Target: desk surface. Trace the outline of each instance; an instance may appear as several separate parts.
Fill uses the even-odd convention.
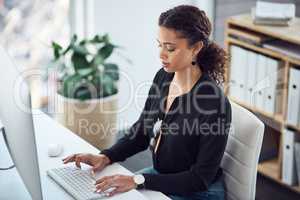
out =
[[[83,140],[45,114],[37,110],[33,116],[38,153],[40,173],[41,177],[42,187],[44,199],[74,199],[69,195],[59,186],[50,178],[46,175],[46,171],[51,168],[59,167],[63,165],[61,160],[66,156],[75,153],[84,152],[97,154],[100,151],[94,147]],[[143,195],[149,199],[161,200],[165,200],[169,199],[168,197],[159,192],[144,190],[139,191],[135,190],[128,191],[130,192],[117,195],[109,199],[130,199],[132,200],[137,199],[141,199],[141,195]],[[107,175],[112,174],[121,174],[130,175],[134,174],[119,164],[115,163],[107,167],[104,171],[100,173]],[[60,143],[64,146],[64,150],[62,154],[58,157],[54,158],[49,158],[47,154],[47,146],[52,143]],[[100,174],[96,174],[99,176]]]

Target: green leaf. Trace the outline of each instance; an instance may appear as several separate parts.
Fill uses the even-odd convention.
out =
[[[71,49],[71,45],[69,45],[63,52],[62,54],[64,55]]]
[[[82,69],[78,69],[77,72],[79,74],[83,77],[86,77],[93,74],[94,72],[95,74],[95,69],[93,68],[84,68]]]
[[[114,85],[115,82],[112,78],[108,76],[104,76],[103,81],[103,86],[102,84],[103,92],[103,97],[109,96],[113,94],[114,94],[115,87],[115,83]]]
[[[78,74],[72,74],[74,75],[67,76],[63,81],[63,95],[66,97],[70,98],[74,98],[76,90],[76,89],[80,83],[82,79],[82,77]]]
[[[91,81],[95,86],[95,87],[99,89],[101,84],[102,84],[102,80],[101,82],[102,78],[101,74],[96,73],[96,74],[93,75],[93,79]]]
[[[80,69],[86,68],[89,67],[89,63],[86,58],[85,55],[84,55],[74,52],[71,57],[71,60],[73,64],[74,68],[76,72]]]
[[[88,87],[84,86],[79,88],[78,88],[75,93],[74,98],[78,99],[84,101],[82,100],[87,100],[92,98],[92,96],[90,90],[89,91]]]
[[[110,39],[108,34],[104,34],[106,35],[103,35],[102,40],[103,38],[103,42],[107,43],[106,44],[110,43]]]
[[[65,55],[74,45],[77,39],[77,35],[75,34],[74,34],[71,39],[70,43],[67,48],[63,51],[63,55]]]
[[[86,44],[87,42],[88,44],[88,40],[86,39],[84,39],[80,41],[79,44],[80,45],[82,46]]]
[[[116,81],[119,80],[119,69],[118,65],[111,63],[105,63],[105,60],[111,56],[115,49],[120,47],[113,44],[110,41],[109,35],[106,34],[101,36],[96,35],[91,39],[84,39],[79,42],[76,35],[72,36],[70,43],[66,49],[62,49],[60,45],[53,43],[54,56],[57,60],[58,58],[70,52],[72,65],[68,67],[74,67],[75,74],[70,75],[66,73],[66,76],[62,79],[62,83],[59,92],[63,95],[69,98],[74,98],[82,100],[90,99],[95,97],[99,98],[109,96],[114,94],[118,92]],[[97,50],[96,56],[94,53],[90,53],[86,47],[86,45],[93,45]],[[92,91],[89,90],[91,85],[96,88],[97,94],[91,94]],[[64,57],[69,59],[69,56]],[[91,57],[91,60],[86,58]]]
[[[91,62],[93,67],[96,68],[98,66],[103,64],[104,60],[102,56],[100,55],[96,55]]]
[[[110,44],[108,44],[104,46],[98,51],[98,55],[101,55],[104,60],[109,57],[112,53],[114,48],[114,45]]]
[[[94,82],[89,81],[78,74],[73,74],[65,79],[63,83],[63,95],[68,98],[72,98],[76,99],[85,100],[98,97],[98,93],[92,94],[93,90],[90,90],[90,86],[95,87],[93,83]]]
[[[73,44],[77,41],[77,37],[78,38],[76,34],[74,34],[71,39],[71,42],[69,43]]]
[[[53,51],[55,60],[59,59],[60,55],[60,51],[62,50],[62,47],[57,43],[53,41],[52,44]]]
[[[91,40],[89,41],[92,43],[100,43],[104,42],[102,37],[98,36],[100,35],[95,35],[97,36],[93,36],[95,37]]]
[[[75,45],[73,47],[74,52],[85,56],[86,55],[90,54],[86,48],[85,46]]]
[[[103,64],[105,68],[105,74],[109,76],[115,81],[119,80],[119,68],[116,64],[110,63],[107,63]]]

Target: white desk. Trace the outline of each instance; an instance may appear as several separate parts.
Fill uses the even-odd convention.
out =
[[[46,174],[46,170],[52,168],[59,167],[63,165],[61,159],[70,154],[82,152],[93,153],[97,154],[100,151],[94,147],[83,140],[45,114],[41,112],[37,112],[37,113],[33,115],[34,122],[37,147],[42,186],[43,193],[44,199],[50,199],[48,200],[59,199],[74,199],[68,194],[50,178]],[[47,146],[51,143],[61,143],[64,147],[64,151],[60,157],[54,158],[49,158],[47,154]],[[117,163],[113,164],[105,169],[107,174],[121,174],[132,175],[133,173],[128,170]],[[161,200],[165,200],[170,199],[162,193],[148,190],[142,190],[141,193],[149,199]],[[134,200],[139,198],[140,193],[134,190],[128,192],[126,199]],[[115,197],[109,199],[119,199],[116,195]]]

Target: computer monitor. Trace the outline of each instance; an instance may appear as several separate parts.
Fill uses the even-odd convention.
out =
[[[28,86],[24,80],[22,84],[18,84],[20,81],[25,79],[20,78],[21,74],[13,63],[12,60],[4,49],[0,45],[0,118],[4,127],[12,159],[23,181],[33,200],[42,200],[42,194],[39,170],[37,153],[32,116],[31,112],[31,100]],[[22,85],[22,90],[18,87]]]

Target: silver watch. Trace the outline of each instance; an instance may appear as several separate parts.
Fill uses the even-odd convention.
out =
[[[143,175],[141,174],[136,174],[138,175],[134,175],[133,178],[134,181],[137,186],[137,189],[142,189],[144,187],[145,179]]]

